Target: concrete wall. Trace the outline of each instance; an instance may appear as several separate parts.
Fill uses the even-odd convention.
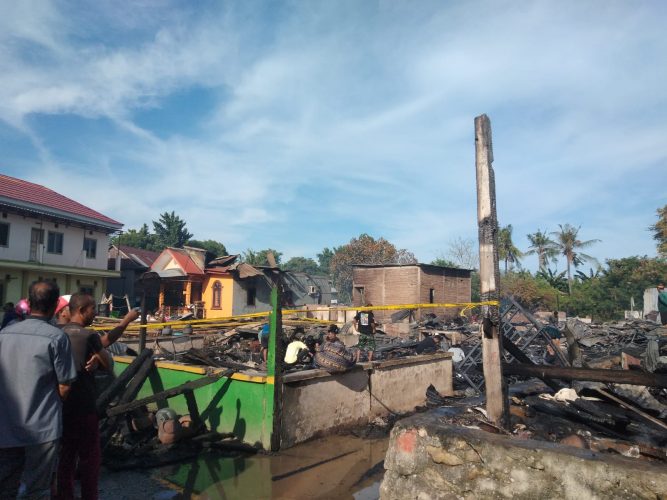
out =
[[[384,461],[386,472],[380,490],[381,499],[414,499],[563,499],[576,500],[606,498],[641,499],[665,499],[667,492],[667,469],[662,465],[540,441],[525,440],[477,430],[443,424],[441,415],[436,410],[399,421],[392,430],[390,444]]]
[[[270,299],[271,287],[265,277],[259,277],[249,278],[241,280],[234,280],[233,297],[233,304],[232,309],[234,315],[262,312],[271,310]],[[255,305],[247,305],[247,294],[249,288],[256,288],[256,294]]]
[[[370,414],[371,418],[382,415],[386,415],[388,410],[394,413],[404,413],[413,411],[415,406],[423,404],[426,390],[431,383],[442,394],[453,395],[451,353],[439,353],[428,356],[421,356],[384,361],[376,365],[371,373],[371,388],[372,392]],[[438,363],[438,359],[444,360]]]
[[[44,229],[44,239],[43,250],[38,252],[38,262],[41,255],[41,263],[48,265],[59,265],[103,270],[107,268],[107,252],[109,244],[109,236],[103,232],[86,230],[80,227],[67,226],[63,223],[56,223],[45,220],[40,220],[10,213],[7,213],[7,218],[1,218],[0,222],[10,224],[8,246],[0,246],[0,260],[9,260],[23,262],[28,262],[30,254],[31,228]],[[47,252],[48,231],[63,233],[63,254],[52,254]],[[96,259],[86,259],[83,250],[84,237],[97,240]]]
[[[17,302],[22,298],[27,297],[29,287],[31,283],[40,279],[54,280],[58,284],[61,295],[71,294],[79,291],[83,287],[92,289],[94,298],[98,303],[106,289],[106,277],[93,276],[56,272],[48,270],[25,270],[13,268],[9,266],[0,265],[0,281],[4,290],[4,297],[0,297],[0,301],[5,302]]]
[[[453,395],[451,353],[440,353],[387,361],[359,364],[350,371],[340,374],[329,374],[323,370],[312,370],[290,374],[284,376],[283,397],[283,416],[281,436],[282,447],[289,447],[305,440],[343,428],[366,424],[378,416],[414,411],[415,406],[424,405],[426,388],[432,383],[444,395]]]

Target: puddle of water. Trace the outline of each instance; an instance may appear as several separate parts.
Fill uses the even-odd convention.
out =
[[[192,461],[161,469],[159,473],[160,478],[181,490],[184,498],[219,499],[243,498],[262,499],[341,499],[374,500],[379,498],[379,487],[384,471],[382,465],[388,444],[388,438],[369,440],[346,436],[331,436],[299,445],[272,456],[258,455],[233,458],[221,457],[211,453]]]

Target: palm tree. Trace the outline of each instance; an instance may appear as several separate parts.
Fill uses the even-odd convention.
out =
[[[601,240],[595,239],[584,241],[579,240],[578,235],[581,226],[575,227],[569,224],[559,225],[560,231],[550,233],[556,237],[556,247],[559,253],[565,256],[567,264],[568,291],[571,293],[572,287],[571,266],[573,263],[576,267],[585,261],[592,261],[597,263],[595,258],[579,251],[580,249],[588,247]]]
[[[508,263],[515,264],[519,264],[520,259],[523,257],[523,253],[515,246],[512,240],[512,233],[513,229],[511,224],[499,229],[498,238],[498,247],[499,259],[504,260],[505,264],[505,274],[508,270]]]
[[[524,254],[527,255],[538,255],[538,266],[540,271],[546,270],[549,261],[553,261],[558,254],[559,253],[555,242],[549,238],[546,231],[544,232],[538,229],[536,233],[526,235],[531,244],[529,251]]]

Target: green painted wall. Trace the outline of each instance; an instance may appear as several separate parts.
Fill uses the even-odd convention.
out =
[[[247,443],[269,449],[270,445],[270,433],[272,422],[267,425],[265,421],[265,395],[268,384],[222,378],[218,381],[194,391],[200,415],[210,429],[221,433],[232,432],[240,439]],[[160,367],[142,386],[138,398],[146,397],[154,393],[181,385],[186,382],[203,377],[199,374]],[[183,395],[168,399],[168,405],[180,415],[188,414],[187,404]],[[117,375],[128,366],[123,361],[116,361],[114,369]]]

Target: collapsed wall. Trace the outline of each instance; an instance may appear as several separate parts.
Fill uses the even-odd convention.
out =
[[[618,456],[599,453],[548,442],[519,439],[475,429],[445,425],[436,411],[418,415],[399,421],[392,430],[389,448],[385,460],[386,473],[380,489],[381,499],[496,499],[509,498],[520,499],[551,498],[580,500],[584,499],[607,498],[667,500],[667,468],[660,464],[649,463]]]

